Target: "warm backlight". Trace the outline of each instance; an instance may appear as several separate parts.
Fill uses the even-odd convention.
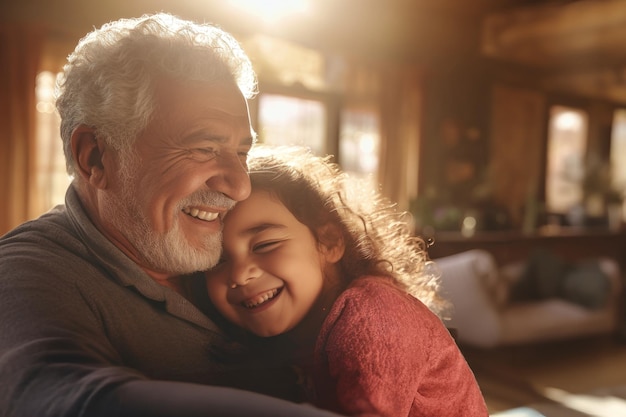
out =
[[[299,14],[304,14],[310,12],[310,0],[230,0],[231,4],[243,9],[250,13],[260,17],[265,21],[270,23],[274,23],[291,16]]]

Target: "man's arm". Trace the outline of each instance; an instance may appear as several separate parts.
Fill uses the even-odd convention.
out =
[[[16,257],[0,260],[0,417],[113,417],[117,416],[172,417],[218,416],[223,417],[280,416],[330,417],[334,415],[317,409],[250,392],[202,384],[159,380],[164,378],[150,376],[165,372],[189,372],[191,365],[184,361],[173,363],[171,357],[184,359],[189,350],[174,351],[158,372],[154,369],[162,355],[145,365],[146,352],[141,348],[123,354],[117,349],[126,338],[139,339],[150,344],[167,343],[156,350],[159,354],[175,345],[162,333],[178,331],[185,323],[162,313],[159,303],[153,308],[149,303],[140,310],[124,310],[130,301],[119,297],[132,290],[106,293],[106,287],[98,287],[100,306],[76,284],[76,277],[71,280],[54,273],[56,263],[40,257],[16,263]],[[130,331],[124,333],[114,328],[115,323],[123,320],[131,323]],[[137,311],[151,311],[155,314],[141,320]],[[47,265],[46,277],[42,278],[41,267],[34,264],[43,262]],[[106,302],[108,297],[117,298],[118,304],[112,307]],[[76,274],[88,275],[86,267],[76,268]],[[108,315],[105,307],[120,311],[114,316]],[[141,360],[145,369],[130,364]],[[193,343],[192,339],[180,340],[181,344]],[[154,348],[148,354],[155,357]],[[157,327],[148,327],[151,322]],[[162,324],[169,320],[174,323]]]
[[[339,417],[339,415],[312,407],[305,404],[298,404],[254,393],[230,388],[206,386],[185,383],[153,381],[134,381],[123,384],[110,393],[104,396],[85,412],[85,416],[96,417],[109,417],[113,416],[126,417],[248,417]]]

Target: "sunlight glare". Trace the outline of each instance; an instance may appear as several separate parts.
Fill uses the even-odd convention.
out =
[[[569,111],[565,111],[556,116],[555,123],[556,128],[560,130],[577,130],[581,128],[582,124],[581,116],[577,112]]]
[[[626,401],[620,398],[611,396],[596,396],[590,395],[572,394],[560,389],[547,387],[544,391],[547,397],[571,409],[585,413],[593,417],[622,417],[626,416]]]
[[[274,23],[289,16],[306,13],[310,11],[310,0],[291,0],[287,1],[283,0],[230,0],[231,4],[245,10],[249,13],[261,17],[266,23]]]

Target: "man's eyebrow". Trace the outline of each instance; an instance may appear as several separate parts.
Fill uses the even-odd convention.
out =
[[[203,141],[208,141],[216,143],[226,143],[229,139],[227,136],[207,131],[200,130],[187,135],[183,139],[183,143],[195,143]]]
[[[188,135],[183,138],[183,143],[191,144],[203,141],[207,141],[212,142],[218,144],[223,144],[228,143],[231,139],[227,135],[223,135],[215,133],[203,131],[199,131]],[[241,139],[238,146],[252,147],[256,140],[256,134],[248,136]]]

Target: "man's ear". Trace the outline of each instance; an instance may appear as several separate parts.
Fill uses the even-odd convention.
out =
[[[72,153],[76,166],[76,173],[85,180],[97,188],[105,188],[107,184],[103,161],[104,148],[96,136],[95,129],[85,125],[80,125],[72,131],[71,141]]]
[[[343,257],[345,250],[345,240],[338,225],[332,223],[328,223],[317,230],[318,239],[319,239],[320,250],[327,262],[334,263],[338,262]]]

